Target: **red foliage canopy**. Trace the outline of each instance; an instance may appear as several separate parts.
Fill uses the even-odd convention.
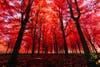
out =
[[[26,29],[25,29],[20,52],[24,52],[24,50],[28,47],[31,49],[33,41],[32,42],[32,38],[34,35],[34,28],[37,21],[36,30],[36,40],[37,44],[39,43],[38,40],[40,36],[41,49],[40,49],[42,52],[42,46],[43,38],[41,37],[44,37],[45,45],[46,46],[48,47],[49,53],[52,48],[54,44],[54,36],[53,32],[55,32],[58,45],[59,50],[61,50],[63,47],[63,41],[61,27],[59,16],[59,12],[61,12],[62,16],[63,24],[64,24],[64,28],[66,36],[66,40],[68,48],[69,48],[69,52],[73,51],[72,46],[77,46],[78,43],[81,45],[81,44],[76,28],[74,21],[70,18],[70,14],[68,6],[66,0],[34,0],[34,2],[31,9],[30,18],[27,24]],[[8,43],[10,42],[10,49],[13,49],[13,47],[17,38],[21,23],[21,12],[24,12],[27,5],[27,1],[29,0],[0,0],[0,52],[5,52],[7,47]],[[95,46],[99,53],[100,51],[100,16],[100,0],[78,0],[78,2],[81,14],[80,21],[81,27],[83,31],[85,37],[87,41],[87,36],[89,33],[90,38],[92,42]],[[72,5],[74,11],[74,15],[78,16],[75,10],[76,9],[74,0],[70,0],[70,2]],[[84,31],[86,31],[87,29],[88,33],[84,32]],[[82,50],[82,46],[79,47],[81,47],[81,51]],[[24,1],[23,2],[23,3],[20,2]],[[77,47],[75,48],[78,49]],[[42,23],[42,27],[41,25]],[[40,29],[41,27],[41,31]],[[40,34],[41,32],[41,36]]]

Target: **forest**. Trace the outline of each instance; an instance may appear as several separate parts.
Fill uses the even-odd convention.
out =
[[[9,60],[9,62],[13,60],[12,59],[16,58],[18,54],[32,54],[32,56],[35,54],[58,54],[64,54],[67,56],[70,54],[84,54],[86,57],[86,59],[90,58],[90,54],[93,53],[97,54],[100,53],[100,0],[0,0],[0,54],[11,54],[11,56]]]

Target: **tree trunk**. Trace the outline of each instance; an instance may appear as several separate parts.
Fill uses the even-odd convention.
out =
[[[46,45],[45,50],[45,54],[48,54],[48,47]]]
[[[86,41],[80,26],[79,19],[81,15],[78,5],[77,0],[73,0],[75,1],[76,9],[77,13],[78,11],[78,16],[76,17],[74,16],[72,8],[73,8],[69,1],[70,0],[67,0],[67,2],[69,6],[71,17],[75,22],[78,33],[82,44],[85,55],[87,60],[90,58],[90,52]]]
[[[35,23],[34,30],[34,34],[32,40],[33,38],[32,50],[32,57],[34,55],[35,47],[36,35],[36,25]]]
[[[38,21],[38,19],[39,9],[36,15],[36,22],[34,26],[34,34],[32,39],[33,39],[32,52],[32,57],[34,55],[35,49],[36,43],[35,45],[36,37],[36,29]]]
[[[48,48],[45,41],[44,35],[44,31],[42,31],[42,46],[44,54],[47,54],[48,52]]]
[[[38,45],[38,56],[40,53],[40,45],[41,37],[41,33],[42,23],[40,19],[40,25],[39,34]]]
[[[9,43],[6,50],[6,55],[9,49]]]
[[[87,38],[92,47],[92,48],[96,53],[97,55],[97,51],[93,43],[92,42],[91,38],[87,29],[86,30],[87,35],[86,33],[87,37]]]
[[[7,54],[9,49],[11,45],[9,41],[7,44],[6,54]]]
[[[56,53],[57,55],[58,53],[58,45],[56,35],[55,31],[53,31],[53,35],[54,41],[54,50]]]
[[[8,61],[7,67],[16,67],[17,58],[19,53],[20,46],[24,32],[26,24],[27,24],[29,17],[30,10],[33,2],[33,0],[29,0],[28,3],[28,5],[25,12],[25,18],[23,18],[23,14],[22,14],[21,27],[18,34],[18,37],[15,44],[14,49],[11,56]]]
[[[82,55],[80,47],[80,43],[77,43],[80,55],[81,53]]]
[[[28,55],[28,51],[27,49],[27,53]]]
[[[61,26],[62,35],[64,43],[64,45],[65,55],[68,56],[68,47],[67,46],[65,33],[64,28],[62,17],[62,13],[59,12],[60,16],[60,20]]]
[[[6,51],[6,55],[8,53],[8,49],[10,48],[7,47]]]
[[[79,25],[78,19],[74,19],[78,33],[81,40],[82,46],[83,44],[83,49],[88,60],[90,58],[90,54],[89,56],[90,52],[88,47],[87,44],[87,43],[81,29],[80,24]]]
[[[22,42],[22,37],[24,32],[25,26],[27,24],[22,24],[22,25],[19,32],[17,40],[15,44],[14,49],[10,58],[8,61],[8,63],[7,67],[11,67],[16,66],[17,58],[18,53],[20,48],[21,40]]]

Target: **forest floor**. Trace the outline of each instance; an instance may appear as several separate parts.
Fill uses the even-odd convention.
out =
[[[52,54],[48,54],[34,55],[33,57],[29,54],[22,54],[18,55],[17,61],[18,59],[17,67],[88,67],[87,64],[87,62],[84,56],[85,55],[70,55],[66,57],[66,56],[62,54],[56,55]],[[0,67],[6,67],[6,65],[10,56],[10,54],[3,54],[1,55],[0,56]],[[98,67],[100,67],[99,65]]]

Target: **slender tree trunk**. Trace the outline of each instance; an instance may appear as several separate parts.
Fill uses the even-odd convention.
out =
[[[46,47],[45,43],[46,45],[44,38],[44,31],[42,31],[42,46],[43,50],[42,50],[45,55],[46,53],[45,49]]]
[[[38,56],[40,53],[40,45],[41,37],[41,33],[42,23],[40,19],[40,25],[39,34],[38,45]]]
[[[96,53],[97,55],[97,51],[93,43],[92,42],[91,38],[87,29],[86,30],[87,35],[86,33],[87,37],[87,38],[92,47],[92,48]]]
[[[56,53],[57,55],[58,53],[58,45],[56,35],[55,31],[53,31],[53,35],[54,41],[54,50]]]
[[[34,55],[35,47],[36,35],[36,25],[35,23],[34,30],[34,34],[32,40],[33,38],[32,50],[32,57]]]
[[[21,24],[21,27],[19,33],[18,33],[18,37],[16,41],[16,42],[14,47],[14,49],[10,58],[9,57],[8,64],[7,64],[7,67],[16,67],[17,58],[19,53],[20,45],[21,44],[22,38],[23,37],[23,34],[25,29],[26,24],[28,22],[28,19],[29,19],[29,13],[30,13],[30,10],[33,2],[33,0],[30,0],[28,1],[28,5],[25,12],[25,18],[23,18],[23,16],[22,16],[22,20],[21,21],[22,24]],[[23,15],[23,14],[22,15]]]
[[[6,55],[11,45],[9,41],[7,45],[6,53]]]
[[[77,54],[77,46],[75,44],[75,51],[76,53],[74,54]]]
[[[8,53],[9,47],[9,43],[6,50],[6,55]]]
[[[6,51],[6,55],[8,53],[8,49],[10,48],[7,47]]]
[[[76,44],[78,45],[79,52],[81,55],[80,43]]]
[[[60,20],[61,26],[62,35],[64,43],[64,45],[65,55],[68,56],[68,49],[66,41],[66,37],[65,33],[64,28],[62,17],[62,14],[59,10],[59,12],[60,18],[59,16]]]
[[[40,53],[40,38],[39,36],[38,43],[38,56]]]
[[[40,38],[39,36],[38,43],[38,56],[40,53]]]
[[[72,45],[71,44],[72,54],[74,54],[74,49]]]
[[[42,31],[42,50],[43,48],[42,52],[44,52],[45,48],[44,49],[45,44],[44,39],[44,33]]]
[[[97,54],[97,51],[94,45],[90,39],[89,41],[92,47],[96,54]]]
[[[28,51],[27,49],[27,53],[28,55]]]
[[[48,54],[48,47],[46,45],[45,50],[45,54]]]
[[[36,15],[36,22],[34,26],[34,34],[32,39],[33,39],[32,52],[32,57],[34,55],[35,49],[36,43],[35,45],[36,37],[36,31],[38,20],[38,15],[40,10],[39,9]]]

